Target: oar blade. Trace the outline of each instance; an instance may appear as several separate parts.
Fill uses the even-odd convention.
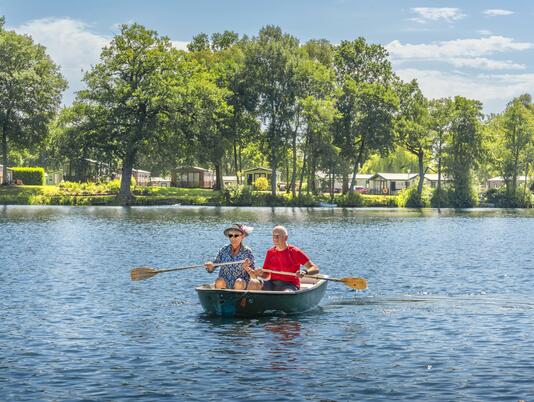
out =
[[[130,274],[131,276],[131,280],[134,281],[146,280],[154,276],[158,273],[158,270],[152,269],[154,268],[142,267],[138,267],[133,269],[132,269]]]
[[[363,290],[367,289],[367,280],[364,278],[342,278],[341,281],[342,282],[349,287],[353,289],[359,290]]]

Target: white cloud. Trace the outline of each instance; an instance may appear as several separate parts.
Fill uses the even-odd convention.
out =
[[[486,36],[492,35],[492,32],[490,30],[482,29],[480,30],[478,30],[477,33],[481,35]]]
[[[504,61],[488,59],[489,58],[480,58],[452,58],[446,61],[456,67],[460,68],[465,67],[482,69],[487,70],[522,70],[526,68],[526,66],[521,64],[514,63],[509,60]]]
[[[462,14],[460,9],[456,8],[446,8],[424,7],[415,7],[417,8],[412,8],[412,12],[418,15],[413,20],[420,23],[434,22],[442,20],[449,23],[459,20],[465,17],[465,14]]]
[[[517,42],[511,38],[500,36],[490,36],[477,39],[459,39],[447,41],[435,42],[428,44],[403,44],[397,40],[391,42],[385,46],[392,57],[402,59],[434,59],[457,57],[478,57],[491,54],[509,51],[520,51],[534,48],[534,43],[526,42]]]
[[[500,16],[506,16],[514,14],[514,12],[509,10],[499,9],[488,9],[484,11],[484,14],[491,17]]]
[[[9,28],[19,33],[31,35],[34,41],[46,47],[49,55],[61,68],[62,73],[69,83],[69,88],[64,94],[63,100],[65,104],[69,104],[74,100],[75,92],[85,87],[82,81],[84,73],[99,61],[102,48],[110,43],[112,37],[91,32],[89,25],[83,21],[66,18],[44,18],[30,21],[19,26]],[[172,41],[173,46],[179,49],[185,49],[188,42],[180,41]],[[112,30],[116,29],[115,25]]]
[[[62,73],[69,82],[69,88],[63,101],[72,101],[73,93],[83,87],[81,80],[85,71],[98,62],[102,48],[108,44],[110,40],[108,37],[90,32],[88,24],[80,21],[67,18],[48,18],[29,21],[22,25],[13,28],[16,32],[31,35],[35,42],[43,45],[47,48],[47,52],[55,62],[61,66]]]
[[[190,43],[186,41],[171,41],[172,45],[177,49],[182,50],[187,50],[187,45]]]
[[[432,98],[453,97],[458,95],[473,99],[478,99],[484,103],[484,108],[486,113],[495,112],[501,112],[508,101],[517,96],[524,93],[534,93],[534,73],[516,74],[480,74],[473,76],[468,76],[457,73],[453,73],[431,70],[409,69],[400,69],[395,72],[404,80],[408,81],[413,79],[417,80],[425,96]]]
[[[512,51],[522,51],[534,48],[534,43],[526,42],[518,42],[511,38],[500,36],[490,36],[477,39],[461,39],[423,44],[404,44],[397,40],[391,42],[385,46],[390,54],[393,61],[400,64],[412,61],[429,61],[452,64],[457,67],[466,67],[490,70],[516,69],[525,69],[524,65],[518,64],[508,60],[494,60],[482,57],[495,54]]]

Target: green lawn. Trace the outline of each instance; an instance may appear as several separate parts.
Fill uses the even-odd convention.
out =
[[[29,186],[25,185],[15,186],[0,186],[0,204],[37,205],[113,205],[115,200],[115,193],[104,186],[91,183],[81,184],[74,183],[67,186]],[[151,187],[135,187],[134,192],[136,205],[150,205],[183,203],[188,204],[216,204],[220,198],[220,192],[209,189],[198,189]]]
[[[314,196],[303,194],[302,199],[293,199],[290,194],[278,193],[276,197],[271,197],[270,192],[242,191],[222,196],[221,192],[209,189],[162,187],[133,187],[134,198],[133,205],[170,205],[174,204],[195,205],[273,206],[317,206],[323,201],[329,202],[331,198],[326,194]],[[15,186],[0,186],[0,204],[37,205],[116,205],[115,196],[119,187],[108,184],[82,183],[65,183],[57,186],[29,186],[25,185]],[[393,196],[371,195],[357,195],[349,198],[336,194],[332,202],[349,207],[397,207],[397,197]]]

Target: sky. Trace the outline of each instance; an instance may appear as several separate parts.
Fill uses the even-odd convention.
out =
[[[383,45],[388,49],[395,72],[405,81],[416,79],[427,98],[439,98],[459,95],[483,101],[485,113],[500,113],[513,97],[526,93],[534,94],[534,2],[510,0],[475,0],[459,2],[430,0],[425,1],[383,0],[199,0],[191,1],[153,0],[149,1],[127,0],[58,1],[50,0],[0,0],[0,14],[6,18],[6,28],[31,35],[34,41],[46,46],[50,56],[59,65],[70,86],[63,96],[64,105],[69,105],[75,97],[75,92],[83,88],[82,73],[98,62],[101,49],[118,33],[120,24],[137,22],[170,38],[178,48],[184,48],[194,35],[203,32],[208,34],[230,30],[253,37],[265,24],[277,25],[303,42],[323,38],[333,43],[364,37],[369,42]]]

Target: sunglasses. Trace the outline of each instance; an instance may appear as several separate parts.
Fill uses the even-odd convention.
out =
[[[231,238],[236,237],[236,238],[241,236],[241,234],[228,234],[228,237]]]

